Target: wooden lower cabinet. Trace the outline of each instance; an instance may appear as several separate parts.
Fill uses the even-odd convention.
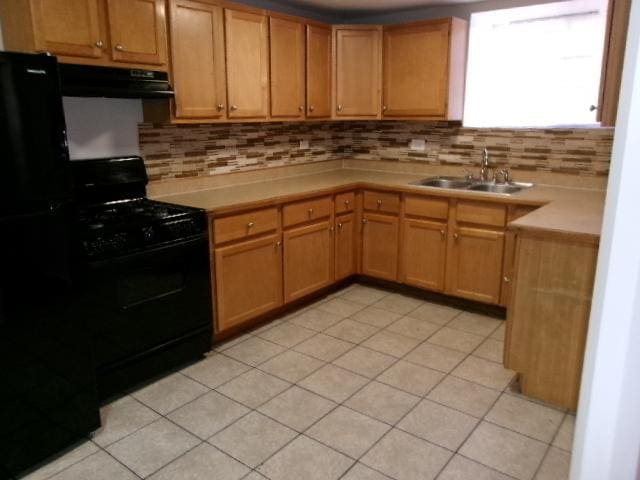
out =
[[[504,232],[479,228],[457,227],[449,239],[449,248],[447,262],[447,284],[446,293],[456,296],[491,304],[499,304],[500,298],[504,244]]]
[[[444,288],[447,242],[447,223],[413,219],[405,219],[403,223],[402,242],[402,275],[404,283],[418,287],[441,292]]]
[[[283,233],[284,245],[284,301],[289,302],[302,297],[331,284],[334,280],[334,259],[333,218],[324,221],[291,229]]]
[[[335,222],[336,226],[335,233],[335,280],[340,280],[348,277],[356,273],[356,243],[357,233],[354,213],[349,213],[337,217]]]
[[[505,350],[505,366],[520,373],[522,393],[565,408],[576,410],[577,406],[598,253],[598,244],[582,242],[569,238],[549,236],[545,237],[523,232],[518,234],[516,244],[516,275],[513,292],[508,311]]]
[[[217,315],[216,331],[223,331],[235,326],[278,307],[283,304],[282,289],[282,248],[279,234],[259,238],[223,247],[214,250]]]
[[[362,236],[362,274],[378,278],[393,281],[397,280],[398,266],[399,220],[397,216],[369,213],[363,213]]]

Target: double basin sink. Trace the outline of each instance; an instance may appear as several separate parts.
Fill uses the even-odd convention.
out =
[[[533,186],[534,185],[530,183],[512,182],[506,183],[484,182],[476,180],[468,179],[464,177],[451,177],[442,176],[438,177],[433,177],[411,182],[411,184],[420,186],[442,188],[482,192],[507,195],[513,194]]]

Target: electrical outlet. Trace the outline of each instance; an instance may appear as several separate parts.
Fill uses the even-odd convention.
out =
[[[413,151],[425,151],[426,149],[426,140],[422,139],[412,139],[409,144],[409,149]]]
[[[299,144],[299,148],[302,149],[309,149],[309,141],[307,140],[300,140]]]

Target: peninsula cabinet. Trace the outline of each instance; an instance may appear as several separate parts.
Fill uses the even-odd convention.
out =
[[[4,45],[7,50],[30,52],[49,52],[58,56],[61,62],[104,66],[152,68],[158,70],[168,70],[165,7],[165,0],[0,0],[0,8]]]
[[[271,105],[270,114],[273,119],[304,119],[305,115],[305,25],[297,21],[274,17],[270,17],[269,21],[270,27],[270,93]]]
[[[403,25],[385,26],[383,34],[383,118],[415,118],[457,120],[462,120],[467,42],[467,22],[456,18],[417,22]]]
[[[275,309],[283,304],[282,289],[282,245],[279,233],[215,248],[214,252],[216,293],[214,297],[217,305],[216,332],[221,332],[241,324],[246,321]]]
[[[269,90],[268,86],[269,72],[269,50],[268,17],[262,14],[230,9],[225,9],[226,58],[227,67],[228,118],[233,119],[266,119],[269,113]]]
[[[226,119],[226,97],[223,14],[222,8],[205,0],[171,0],[169,10],[171,40],[172,80],[175,93],[175,103],[174,116],[179,119],[204,119],[219,120]]]
[[[306,28],[306,100],[307,110],[306,114],[307,118],[331,118],[331,28],[310,24]]]
[[[355,119],[380,118],[381,58],[381,27],[371,26],[333,26],[334,69],[334,104],[333,114],[334,118]]]

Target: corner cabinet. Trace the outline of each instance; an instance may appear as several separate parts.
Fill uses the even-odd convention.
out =
[[[334,68],[334,94],[333,117],[338,118],[375,119],[380,117],[381,60],[382,55],[381,44],[382,28],[375,26],[333,26]]]
[[[165,1],[161,0],[1,0],[0,13],[5,46],[8,50],[30,52],[49,52],[58,56],[61,62],[103,66],[152,68],[158,70],[168,70]]]
[[[179,119],[226,120],[226,93],[223,12],[221,7],[206,1],[188,0],[171,0],[169,13],[171,38],[172,79],[175,92],[174,107],[174,116]]]
[[[233,119],[266,119],[269,114],[269,50],[268,17],[262,14],[230,9],[225,9],[226,56],[227,66],[228,118]]]
[[[331,117],[331,94],[332,90],[331,85],[331,41],[332,35],[330,27],[325,27],[309,24],[306,28],[306,97],[307,111],[306,116],[309,118],[327,118]]]
[[[384,67],[383,86],[383,118],[417,118],[455,120],[461,120],[463,111],[465,72],[467,44],[467,22],[456,18],[449,18],[440,20],[417,22],[410,24],[384,27],[383,36]]]
[[[273,119],[304,119],[305,115],[305,25],[300,22],[271,16],[269,20],[270,28],[269,34],[270,40],[270,99],[271,103],[270,114]]]

